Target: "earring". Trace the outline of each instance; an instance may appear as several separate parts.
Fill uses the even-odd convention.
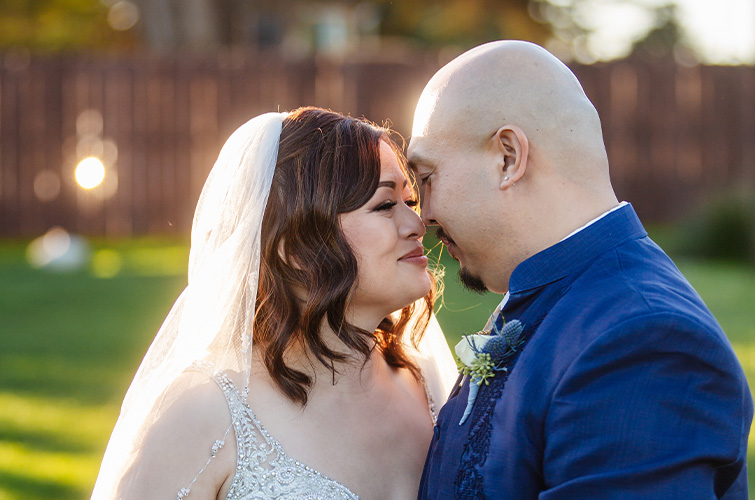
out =
[[[510,180],[509,179],[509,176],[505,176],[503,180],[506,181]]]

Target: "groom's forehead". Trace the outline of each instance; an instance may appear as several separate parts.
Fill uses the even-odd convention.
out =
[[[425,157],[421,156],[412,156],[407,162],[410,170],[416,173],[422,170],[433,170],[436,166],[435,162]]]
[[[408,157],[407,161],[409,169],[416,172],[421,168],[427,168],[432,166],[432,162],[425,158],[420,155],[413,155]]]
[[[433,150],[432,146],[425,137],[412,137],[407,152],[407,162],[410,169],[416,172],[420,168],[430,168],[434,167],[436,163],[433,157]]]

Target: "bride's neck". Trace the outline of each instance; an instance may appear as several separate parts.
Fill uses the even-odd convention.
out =
[[[349,391],[353,389],[361,391],[370,386],[378,376],[382,374],[383,362],[382,354],[375,344],[371,343],[371,349],[366,359],[362,353],[351,349],[342,342],[329,326],[325,325],[320,329],[320,337],[328,348],[344,356],[344,361],[334,362],[334,367],[325,366],[310,353],[301,352],[293,362],[309,370],[305,371],[313,377],[313,389],[320,387],[326,388],[331,386],[337,390]],[[361,325],[354,325],[367,331],[374,332],[377,327],[377,323],[369,329]]]
[[[387,366],[380,350],[374,344],[366,359],[363,354],[350,348],[343,343],[324,320],[319,333],[322,341],[329,349],[344,356],[345,361],[334,361],[332,368],[321,363],[311,352],[307,352],[304,346],[298,346],[290,351],[285,361],[290,367],[303,372],[312,377],[313,384],[311,393],[321,389],[346,393],[357,392],[363,393],[374,385],[386,374]],[[369,321],[352,316],[346,320],[351,324],[366,331],[375,332],[382,318]]]

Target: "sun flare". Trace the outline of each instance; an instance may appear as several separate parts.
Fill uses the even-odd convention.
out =
[[[105,175],[105,168],[101,160],[95,157],[89,157],[82,160],[77,166],[75,172],[75,177],[78,184],[83,188],[88,190],[97,187],[103,182]]]

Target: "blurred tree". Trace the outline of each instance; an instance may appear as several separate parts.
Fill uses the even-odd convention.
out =
[[[516,38],[544,42],[550,33],[548,26],[534,21],[528,13],[528,0],[372,0],[291,0],[285,1],[261,0],[135,0],[142,10],[144,19],[143,28],[150,45],[157,48],[176,46],[199,48],[218,44],[266,46],[282,44],[292,34],[315,48],[338,30],[348,32],[344,39],[353,42],[361,37],[387,36],[408,39],[423,45],[455,45],[466,47],[486,41],[503,38]]]
[[[504,38],[529,40],[538,43],[544,43],[552,33],[550,27],[534,20],[528,12],[529,0],[405,0],[399,1],[381,0],[377,3],[384,10],[384,17],[380,32],[385,35],[397,35],[409,38],[427,45],[457,45],[465,48],[487,41]]]
[[[673,4],[656,9],[656,22],[643,38],[633,43],[632,54],[645,59],[662,59],[674,57],[692,58],[692,52],[685,43],[683,34],[679,24],[676,8]]]
[[[104,49],[130,47],[134,42],[132,35],[124,31],[112,28],[109,17],[112,11],[111,7],[118,1],[106,2],[96,0],[0,0],[0,48],[16,47],[20,46],[35,50],[52,51],[71,49],[90,48]]]
[[[142,22],[140,26],[142,34],[151,48],[159,50],[166,50],[180,47],[184,48],[201,49],[212,47],[219,45],[219,32],[220,28],[213,0],[135,0],[141,12]]]
[[[154,50],[204,50],[224,46],[282,47],[295,52],[357,50],[361,42],[379,37],[401,38],[423,46],[451,46],[464,48],[490,40],[504,38],[523,39],[544,43],[551,34],[550,25],[534,21],[528,11],[530,0],[33,0],[0,0],[0,47],[17,46],[51,50],[75,48],[121,48],[142,44]]]
[[[688,63],[694,57],[682,33],[675,0],[530,0],[530,12],[534,19],[549,26],[553,36],[544,45],[564,60],[576,60],[583,64],[622,58],[632,55],[643,58],[661,58],[674,56]],[[623,23],[615,23],[616,19],[622,19]]]

